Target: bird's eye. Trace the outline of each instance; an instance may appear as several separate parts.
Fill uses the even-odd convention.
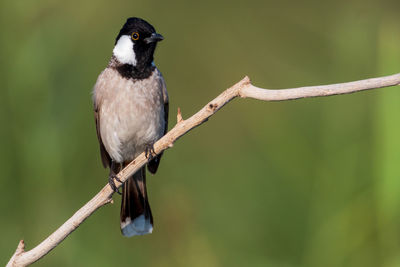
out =
[[[132,32],[131,38],[135,41],[139,39],[139,33],[138,32],[134,32],[133,34]]]

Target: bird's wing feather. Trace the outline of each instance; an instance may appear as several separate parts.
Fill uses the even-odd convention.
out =
[[[169,107],[169,100],[165,82],[163,78],[161,77],[162,84],[162,88],[164,104],[164,131],[163,135],[165,135],[167,133],[168,129],[168,125]],[[163,153],[160,153],[160,154],[150,161],[147,166],[149,171],[153,174],[155,174],[157,170]]]
[[[100,107],[101,103],[95,98],[94,99],[94,113],[96,128],[97,135],[99,143],[100,148],[100,152],[103,165],[106,168],[111,166],[111,158],[107,151],[106,150],[101,137],[100,130]],[[96,83],[95,87],[94,92],[96,92],[96,88],[98,85],[98,83]]]

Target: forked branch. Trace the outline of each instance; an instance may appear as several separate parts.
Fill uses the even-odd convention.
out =
[[[184,120],[179,109],[177,116],[177,123],[167,134],[154,144],[154,152],[158,154],[172,146],[176,140],[197,126],[203,123],[226,104],[237,97],[248,98],[252,98],[265,101],[280,101],[311,97],[327,96],[352,93],[360,91],[398,85],[400,84],[400,73],[394,75],[345,83],[276,90],[258,88],[252,85],[248,77],[246,77],[236,84],[222,93],[206,105],[199,111],[188,119]],[[24,241],[21,240],[16,251],[6,266],[26,266],[38,260],[48,253],[60,243],[97,209],[112,201],[113,189],[107,184],[102,190],[80,209],[58,229],[38,245],[29,251],[24,251]],[[144,152],[128,165],[118,174],[118,178],[123,182],[148,162]],[[121,183],[116,182],[116,186],[121,187]]]

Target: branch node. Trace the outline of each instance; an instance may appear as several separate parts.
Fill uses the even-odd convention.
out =
[[[178,124],[183,121],[183,120],[180,107],[178,107],[177,116],[177,122]]]
[[[218,104],[210,103],[207,108],[209,111],[214,112],[215,112],[218,107]]]
[[[14,254],[11,258],[7,265],[7,267],[19,266],[16,263],[17,259],[22,256],[23,253],[25,253],[25,245],[24,240],[20,240],[20,241]]]
[[[20,240],[20,241],[17,247],[16,252],[17,255],[21,254],[25,252],[25,245],[24,240]]]
[[[240,84],[240,86],[238,90],[238,96],[242,98],[246,98],[248,96],[244,93],[242,93],[242,90],[250,86],[252,86],[250,78],[247,76],[246,76],[239,82]]]
[[[244,84],[251,84],[251,78],[250,80],[249,76],[246,75],[242,80]]]

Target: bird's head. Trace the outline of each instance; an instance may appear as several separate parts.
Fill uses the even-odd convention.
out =
[[[127,64],[139,68],[145,68],[153,63],[153,56],[157,42],[158,42],[164,39],[161,34],[156,33],[154,27],[144,20],[139,18],[131,17],[133,18],[128,18],[116,38],[115,46],[113,50],[113,54],[118,61],[123,64]]]

